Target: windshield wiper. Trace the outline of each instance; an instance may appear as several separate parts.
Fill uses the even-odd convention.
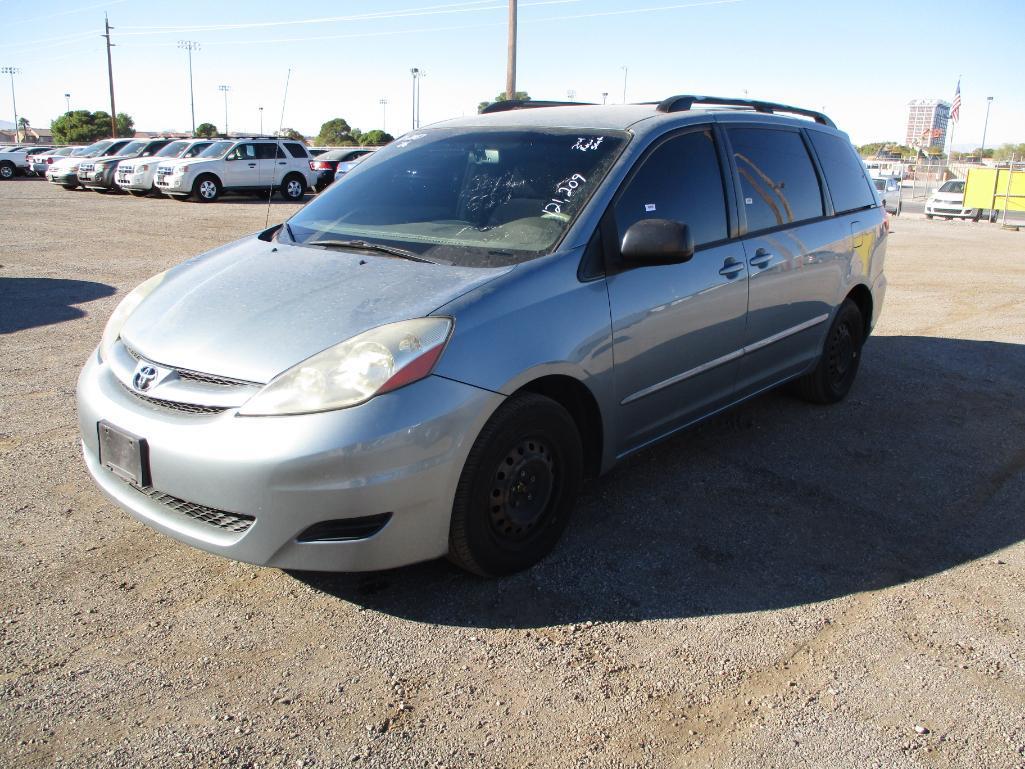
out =
[[[303,245],[346,248],[376,252],[407,259],[413,261],[432,264],[438,264],[405,249],[361,240],[347,240],[324,239],[308,241]]]

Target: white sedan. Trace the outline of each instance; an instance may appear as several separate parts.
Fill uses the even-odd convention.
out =
[[[928,220],[936,216],[948,219],[955,218],[970,218],[977,221],[981,216],[981,209],[964,208],[964,194],[966,181],[962,180],[949,180],[939,187],[928,199],[925,208],[925,215]]]

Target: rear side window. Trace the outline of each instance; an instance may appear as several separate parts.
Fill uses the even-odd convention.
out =
[[[308,155],[305,148],[301,145],[297,143],[285,143],[284,145],[288,150],[292,157],[306,159]]]
[[[821,193],[816,172],[801,136],[798,131],[745,127],[732,127],[727,129],[739,175],[743,194],[742,204],[747,216],[748,231],[752,232],[822,216],[824,212]]]
[[[670,139],[659,146],[648,156],[616,203],[615,215],[620,238],[628,228],[641,219],[669,219],[688,225],[696,246],[725,239],[728,233],[722,176],[711,131],[707,130],[689,133]]]
[[[278,150],[278,145],[270,143],[262,143],[254,145],[249,145],[255,147],[256,153],[255,157],[258,159],[274,159]]]
[[[822,168],[836,214],[874,206],[875,202],[864,168],[852,145],[842,138],[811,129],[808,133]]]

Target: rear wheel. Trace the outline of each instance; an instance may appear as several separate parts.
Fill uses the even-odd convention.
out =
[[[205,175],[197,178],[193,185],[192,194],[196,200],[203,203],[214,202],[220,197],[221,191],[220,185],[216,177],[209,175]]]
[[[849,298],[840,307],[829,329],[818,364],[812,372],[798,379],[796,383],[798,393],[804,399],[814,403],[827,404],[839,402],[847,395],[855,379],[860,361],[860,354],[864,339],[864,322],[859,307]]]
[[[280,188],[280,193],[283,198],[293,202],[302,200],[306,193],[307,188],[305,180],[301,177],[293,174],[285,177]]]
[[[543,558],[555,545],[566,526],[578,492],[582,469],[582,450],[580,437],[573,419],[561,405],[543,396],[527,393],[508,398],[488,421],[472,447],[461,475],[455,497],[449,537],[449,559],[459,566],[483,576],[500,576],[525,569]]]

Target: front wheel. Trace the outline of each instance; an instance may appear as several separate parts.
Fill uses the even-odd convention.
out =
[[[78,185],[76,184],[65,184],[61,185],[63,189],[71,191],[77,189]]]
[[[930,219],[929,220],[933,219],[933,215],[931,214],[925,214],[926,219]]]
[[[9,161],[2,161],[0,164],[0,179],[7,180],[13,179],[16,174],[16,167]]]
[[[487,422],[471,449],[461,475],[455,496],[449,538],[449,559],[463,568],[483,576],[500,576],[525,569],[542,559],[554,546],[565,529],[578,492],[583,465],[581,439],[575,423],[569,413],[555,401],[537,394],[525,393],[507,399]]]
[[[221,193],[220,185],[215,177],[207,175],[199,177],[194,183],[192,193],[196,200],[203,203],[214,202],[218,199]]]
[[[135,197],[146,197],[149,193],[145,190],[127,190],[131,195]]]
[[[796,381],[798,395],[812,403],[831,404],[841,401],[850,390],[856,376],[860,361],[860,354],[864,339],[864,321],[860,310],[852,300],[848,299],[840,307],[829,329],[819,361],[814,370]]]

